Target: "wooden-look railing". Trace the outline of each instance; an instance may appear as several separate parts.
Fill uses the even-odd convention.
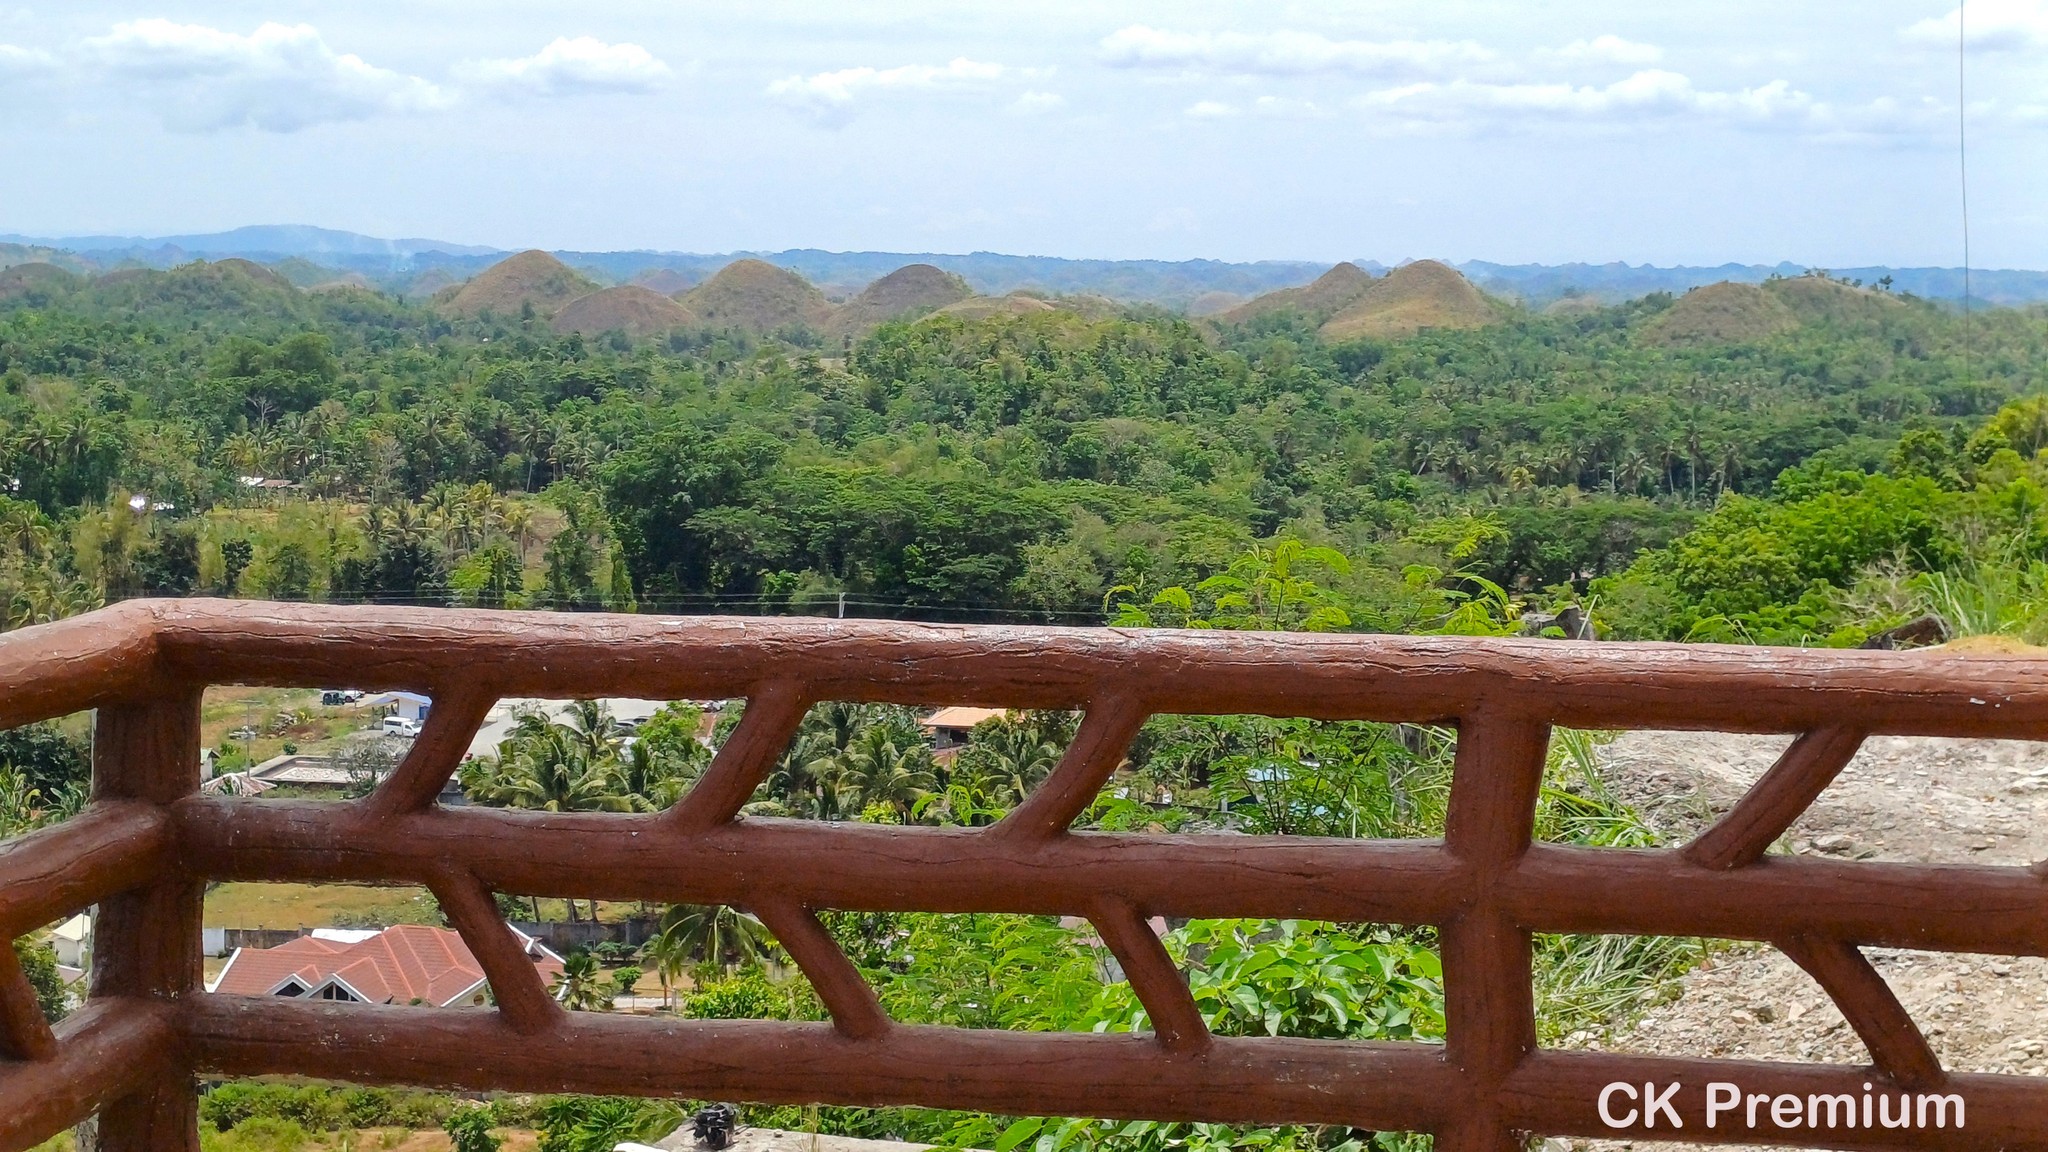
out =
[[[1461,639],[942,626],[851,621],[587,616],[185,601],[141,602],[0,638],[0,727],[95,708],[94,801],[77,819],[0,846],[0,935],[19,936],[90,903],[100,907],[88,1003],[51,1031],[9,951],[0,952],[0,1152],[25,1147],[97,1110],[101,1142],[117,1152],[195,1148],[194,1076],[288,1073],[370,1083],[796,1102],[926,1105],[1003,1113],[1324,1124],[1431,1132],[1453,1152],[1511,1149],[1529,1134],[1862,1147],[2048,1147],[2048,1083],[2032,1077],[1949,1074],[1859,948],[1868,945],[2015,955],[2048,953],[2048,878],[2029,868],[1926,866],[1764,855],[1870,734],[2048,738],[2048,662],[2007,657]],[[1148,714],[1244,713],[1456,725],[1459,734],[1446,837],[1424,842],[1070,832]],[[1663,934],[1766,941],[1786,951],[1832,996],[1870,1051],[1869,1068],[1540,1050],[1530,983],[1531,932]],[[1011,815],[988,829],[909,828],[737,818],[812,702],[832,699],[1084,710],[1079,736],[1053,775]],[[404,883],[428,886],[489,974],[497,1010],[387,1007],[199,994],[201,892],[207,880]],[[1440,935],[1449,1023],[1444,1045],[1213,1037],[1146,917],[1300,917],[1435,925]],[[819,991],[832,1023],[649,1020],[562,1011],[514,946],[491,893],[740,905],[760,916]],[[1019,1034],[895,1024],[812,912],[830,909],[1083,915],[1115,953],[1157,1030],[1151,1034]],[[667,813],[631,816],[437,808],[434,799],[493,702],[503,696],[747,697],[744,719],[689,795]],[[1746,798],[1693,844],[1675,851],[1589,849],[1530,842],[1550,726],[1802,733]],[[212,683],[414,690],[435,700],[427,726],[400,767],[366,800],[336,804],[197,796],[200,692]],[[1704,1125],[1709,1082],[1775,1098],[1851,1097],[1846,1120],[1788,1130],[1739,1107]],[[1869,1094],[1944,1097],[1946,1121],[1887,1128],[1856,1109]],[[1644,1084],[1676,1084],[1672,1112],[1627,1106]]]

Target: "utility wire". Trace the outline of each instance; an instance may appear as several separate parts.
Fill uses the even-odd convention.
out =
[[[1973,345],[1971,264],[1967,158],[1967,137],[1966,64],[1967,50],[1966,27],[1966,0],[1958,0],[1958,59],[1957,80],[1958,102],[1958,149],[1963,261],[1963,381],[1966,386],[1970,382]]]

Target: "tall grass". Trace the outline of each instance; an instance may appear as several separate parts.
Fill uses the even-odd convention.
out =
[[[1839,601],[1847,614],[1876,630],[1916,616],[1931,614],[1941,616],[1954,636],[2006,636],[2031,644],[2048,643],[2048,561],[2043,560],[2036,532],[2031,525],[2010,533],[1993,533],[1976,524],[1964,524],[1958,532],[1962,545],[1960,558],[1943,570],[1919,571],[1907,557],[1892,557],[1867,567]]]
[[[1582,1033],[1602,1033],[1627,1024],[1645,1007],[1677,995],[1678,979],[1707,956],[1708,944],[1695,939],[1621,935],[1547,934],[1536,937],[1533,971],[1539,1038],[1549,1041]],[[1660,835],[1615,794],[1602,775],[1597,750],[1613,734],[1563,729],[1555,730],[1537,817],[1536,835],[1543,840],[1617,849],[1659,846]]]

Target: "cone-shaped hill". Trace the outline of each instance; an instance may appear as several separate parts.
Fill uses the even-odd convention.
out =
[[[1318,332],[1325,340],[1408,336],[1424,329],[1468,329],[1486,326],[1501,319],[1497,308],[1458,271],[1436,260],[1419,260],[1395,269],[1372,283],[1356,299],[1322,325]]]
[[[659,336],[678,328],[698,326],[697,316],[674,300],[648,288],[636,285],[624,285],[605,289],[578,298],[562,308],[552,320],[552,329],[559,334],[574,332],[590,335],[617,330],[634,337]]]
[[[1310,284],[1267,293],[1216,315],[1214,319],[1226,323],[1241,323],[1266,315],[1283,311],[1297,311],[1316,323],[1321,323],[1353,303],[1375,282],[1369,273],[1348,261],[1336,265]]]
[[[756,259],[742,259],[724,267],[710,279],[676,299],[705,325],[714,328],[733,328],[763,334],[801,325],[822,332],[834,313],[833,306],[817,288],[796,274]]]
[[[1048,301],[1034,296],[1014,293],[1002,296],[972,296],[938,309],[933,315],[972,321],[996,317],[1036,315],[1057,310],[1055,305]]]
[[[273,269],[249,260],[237,257],[231,257],[211,262],[214,268],[224,271],[239,273],[259,282],[277,288],[290,289],[295,287],[288,278]]]
[[[27,298],[43,298],[75,289],[84,283],[81,278],[55,265],[36,262],[16,265],[0,270],[0,301]]]
[[[1746,343],[1760,341],[1799,325],[1797,314],[1775,294],[1757,285],[1724,281],[1693,288],[1644,326],[1641,339],[1649,343],[1667,346]]]
[[[1887,319],[1904,314],[1908,310],[1903,302],[1886,293],[1852,285],[1818,275],[1804,275],[1796,277],[1767,281],[1762,287],[1785,304],[1802,323],[1819,322],[1855,326],[1880,324]]]
[[[875,280],[835,312],[825,329],[827,336],[860,336],[889,321],[942,309],[972,296],[972,291],[960,277],[928,264],[910,264]]]
[[[1570,317],[1589,315],[1598,312],[1605,306],[1599,298],[1591,295],[1576,295],[1561,297],[1551,302],[1541,310],[1544,315]]]
[[[695,286],[696,280],[673,269],[662,267],[643,271],[631,278],[630,283],[645,287],[663,295],[673,297]]]
[[[529,302],[537,314],[549,318],[575,298],[597,291],[597,285],[545,252],[530,250],[510,257],[484,270],[447,297],[441,306],[450,313],[474,317],[486,310],[501,315],[518,315]]]

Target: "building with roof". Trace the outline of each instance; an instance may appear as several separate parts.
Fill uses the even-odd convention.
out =
[[[94,923],[87,913],[79,913],[51,931],[49,941],[59,966],[83,970],[89,961]]]
[[[276,756],[248,770],[248,781],[259,786],[258,791],[281,785],[287,785],[308,790],[342,791],[349,787],[351,780],[347,770],[336,764],[331,756],[294,753]]]
[[[1008,716],[1008,710],[961,706],[953,706],[939,709],[920,721],[920,726],[932,734],[935,750],[943,752],[966,744],[973,728],[987,721]]]
[[[420,694],[406,691],[390,691],[359,701],[362,705],[375,709],[389,709],[389,714],[423,725],[431,709],[431,698]]]
[[[437,1007],[481,1006],[488,1002],[486,975],[457,932],[429,926],[400,925],[372,933],[323,932],[295,939],[274,948],[237,948],[208,992],[257,996],[277,996],[381,1004],[418,1004]],[[550,983],[563,969],[562,958],[533,938],[512,929],[545,982]]]

